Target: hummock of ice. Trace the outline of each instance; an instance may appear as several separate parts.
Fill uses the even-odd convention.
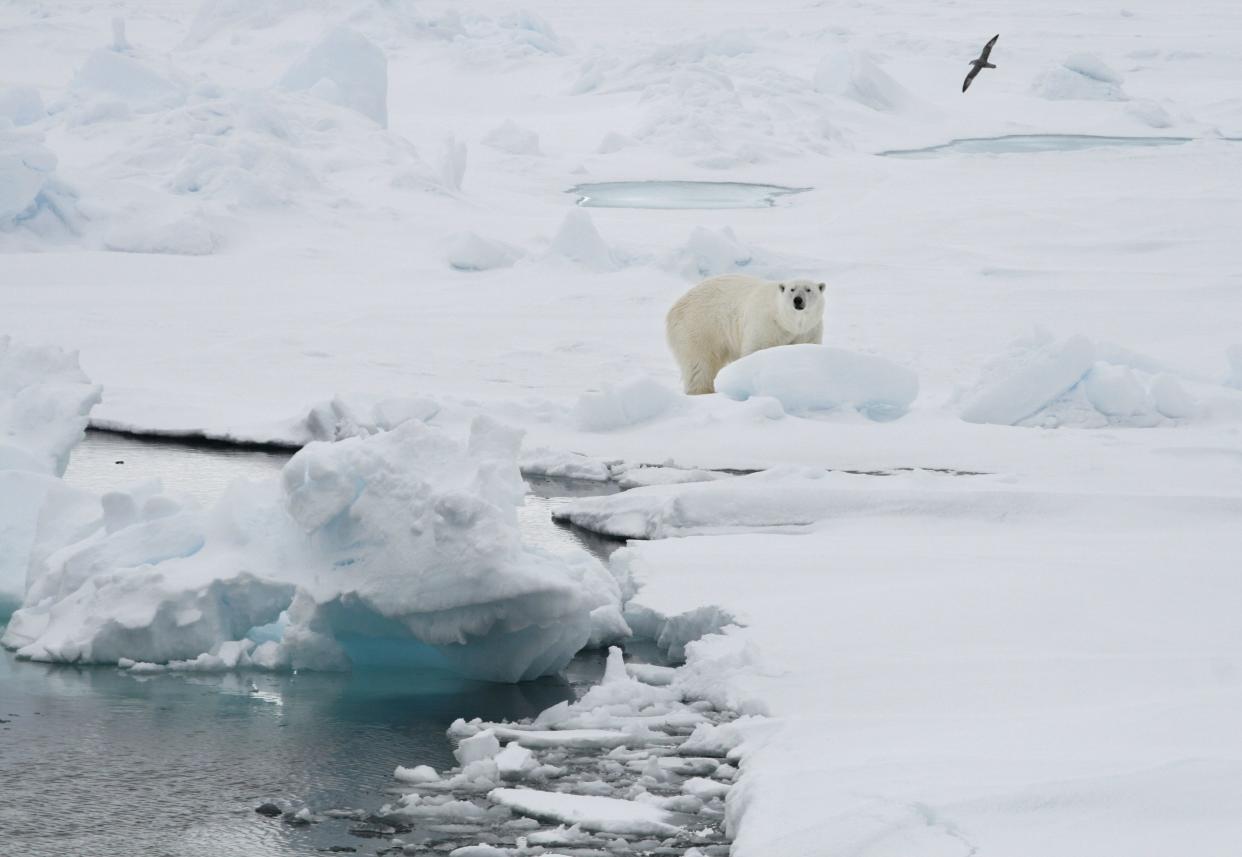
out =
[[[108,100],[115,104],[123,105],[124,111],[150,112],[176,105],[184,101],[187,92],[184,86],[164,76],[144,63],[110,49],[100,48],[93,52],[79,69],[70,85],[70,91],[79,97]],[[121,110],[115,110],[115,115],[121,115]]]
[[[499,241],[482,237],[472,232],[466,232],[456,236],[450,241],[446,258],[452,268],[462,271],[484,271],[511,266],[525,255],[522,250]]]
[[[585,210],[574,208],[567,213],[551,243],[549,251],[551,255],[563,257],[596,271],[608,271],[618,268],[618,261],[613,251],[605,242],[596,228],[589,214]]]
[[[91,384],[78,365],[77,355],[52,347],[19,346],[6,336],[0,336],[0,511],[0,621],[21,601],[26,586],[27,568],[32,560],[56,548],[58,539],[82,526],[83,519],[97,515],[97,505],[66,486],[61,480],[72,447],[81,439],[92,407],[100,401],[100,387]],[[65,511],[58,522],[40,523],[40,508],[47,503],[60,506]],[[51,542],[38,536],[54,529],[58,530]]]
[[[889,112],[900,111],[913,101],[913,96],[879,66],[871,55],[863,51],[840,49],[826,56],[816,68],[813,79],[813,87],[818,93],[848,98],[874,110]]]
[[[505,120],[502,124],[493,129],[483,137],[482,142],[488,146],[513,155],[537,155],[541,154],[538,134],[533,131],[517,124],[510,120]]]
[[[46,110],[38,90],[27,86],[0,88],[0,124],[6,119],[16,127],[32,124],[45,116]]]
[[[515,513],[526,489],[515,464],[520,434],[482,417],[473,423],[468,446],[414,419],[374,436],[307,445],[288,462],[277,481],[234,483],[212,511],[184,507],[152,486],[105,495],[91,519],[67,534],[62,518],[71,509],[45,508],[34,539],[43,544],[59,533],[62,545],[31,566],[29,589],[2,642],[23,657],[49,661],[166,664],[181,668],[248,666],[334,669],[363,664],[433,666],[488,680],[517,681],[557,671],[591,638],[597,618],[615,636],[619,586],[587,552],[553,554],[522,544]],[[242,639],[266,640],[256,647]]]
[[[579,429],[586,431],[603,431],[623,428],[653,419],[666,413],[682,400],[679,394],[649,377],[642,376],[614,385],[606,385],[600,393],[584,393],[578,400],[574,409],[574,419]]]
[[[1122,101],[1128,99],[1121,87],[1122,78],[1097,57],[1091,54],[1079,53],[1068,57],[1059,65],[1044,73],[1035,83],[1034,90],[1037,95],[1050,100],[1083,100]]]
[[[1235,413],[1242,401],[1226,387],[1195,382],[1163,369],[1156,362],[1125,350],[1096,344],[1081,335],[1058,341],[1042,331],[1032,337],[1015,342],[1007,352],[985,364],[975,385],[961,396],[961,417],[968,422],[1045,427],[1067,426],[1089,428],[1112,426],[1149,427],[1198,417],[1218,409]]]
[[[374,120],[383,128],[388,126],[387,97],[387,60],[382,50],[359,32],[339,26],[330,30],[290,67],[281,80],[281,85],[288,90],[308,92],[334,104],[354,110]]]
[[[0,335],[0,470],[22,470],[59,476],[64,473],[72,448],[82,439],[91,408],[101,399],[100,387],[92,384],[80,368],[77,354],[49,346],[39,347],[19,345],[8,336]]]
[[[55,154],[44,145],[41,136],[28,130],[5,129],[5,122],[0,122],[0,233],[23,227],[48,238],[76,230],[77,216],[73,192],[56,177],[55,171],[58,160]]]
[[[881,420],[892,419],[903,415],[918,394],[918,378],[912,371],[879,357],[813,344],[799,344],[763,349],[746,356],[723,368],[715,379],[715,391],[730,398],[743,401],[757,396],[774,397],[790,413],[821,411],[847,406],[872,419]]]

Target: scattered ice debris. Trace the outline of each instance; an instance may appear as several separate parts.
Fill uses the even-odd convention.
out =
[[[1057,100],[1125,101],[1128,97],[1122,90],[1122,77],[1108,66],[1097,56],[1087,53],[1078,53],[1068,57],[1059,65],[1047,71],[1037,79],[1034,85],[1034,93],[1046,99]]]
[[[482,138],[482,144],[509,154],[536,156],[541,154],[538,135],[534,131],[518,125],[511,120],[505,120],[502,124],[493,129]]]
[[[453,237],[449,242],[446,258],[450,266],[456,270],[470,272],[484,271],[513,266],[525,253],[520,249],[496,240],[484,238],[472,232],[465,232]]]
[[[717,376],[715,384],[716,391],[732,399],[741,400],[762,396],[778,400],[786,411],[794,413],[830,410],[839,407],[851,407],[870,419],[887,420],[902,416],[919,393],[918,378],[912,371],[879,357],[813,344],[801,344],[764,349],[746,356],[723,368]]]
[[[562,702],[528,722],[496,723],[457,720],[450,729],[460,766],[433,779],[410,775],[411,769],[396,769],[403,795],[368,820],[396,827],[415,825],[412,834],[404,840],[409,854],[428,849],[463,855],[532,855],[564,852],[577,855],[654,853],[676,857],[699,854],[726,857],[725,802],[737,776],[736,767],[724,761],[721,746],[737,747],[739,730],[725,731],[735,717],[731,711],[687,694],[675,681],[681,671],[645,666],[666,681],[658,686],[635,680],[629,672],[644,673],[644,665],[625,665],[620,649],[612,648],[602,682],[573,703]],[[589,731],[574,725],[584,722],[599,724]]]
[[[602,391],[597,393],[584,393],[578,400],[574,409],[574,417],[578,428],[584,431],[608,431],[627,427],[653,419],[666,413],[680,403],[682,398],[679,394],[649,377],[642,376],[614,385],[606,385]]]
[[[305,91],[328,102],[350,109],[369,117],[386,129],[388,124],[387,91],[388,87],[387,60],[382,50],[362,34],[345,27],[337,27],[328,31],[291,66],[281,79],[281,86],[290,91]]]

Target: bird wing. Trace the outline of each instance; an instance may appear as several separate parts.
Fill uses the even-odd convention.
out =
[[[987,62],[991,51],[993,47],[999,38],[999,34],[997,34],[988,41],[984,47],[979,58],[983,62]]]
[[[962,92],[966,91],[975,77],[980,73],[981,66],[977,64],[972,66],[965,79],[962,86]]]

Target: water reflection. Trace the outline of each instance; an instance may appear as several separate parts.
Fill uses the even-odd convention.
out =
[[[303,801],[315,810],[346,807],[376,810],[386,799],[395,765],[429,764],[441,769],[453,762],[445,730],[456,717],[495,719],[528,717],[583,690],[602,673],[602,655],[593,652],[576,660],[564,677],[509,686],[467,681],[443,674],[381,672],[218,675],[170,674],[136,677],[109,667],[80,668],[19,662],[7,651],[0,658],[0,734],[0,781],[4,787],[0,818],[5,853],[23,857],[50,855],[211,855],[217,857],[303,854],[335,844],[351,844],[346,822],[297,827],[253,813],[261,800]]]

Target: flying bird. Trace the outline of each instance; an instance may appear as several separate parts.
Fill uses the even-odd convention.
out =
[[[996,66],[988,61],[992,49],[999,37],[999,33],[988,41],[977,59],[970,61],[972,67],[964,80],[961,92],[965,92],[969,87],[982,68],[996,68]]]

